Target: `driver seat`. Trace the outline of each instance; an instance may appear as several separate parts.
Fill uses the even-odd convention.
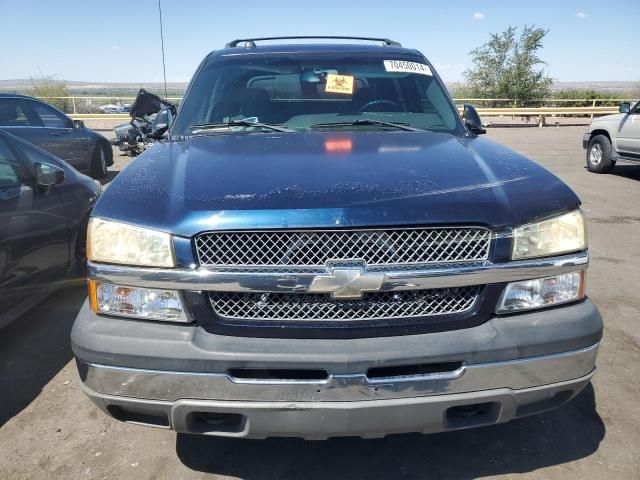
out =
[[[353,108],[355,113],[359,112],[361,108],[374,99],[374,90],[370,87],[363,87],[356,90],[352,98],[352,102]]]

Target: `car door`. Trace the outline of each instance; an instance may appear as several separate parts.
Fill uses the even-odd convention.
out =
[[[69,262],[69,233],[63,205],[55,186],[44,188],[37,185],[32,172],[34,162],[50,163],[47,156],[30,147],[19,144],[8,136],[0,134],[0,311],[4,311],[10,306],[25,299],[37,289],[44,288],[54,281],[59,280],[66,274]]]
[[[40,147],[67,162],[79,170],[86,170],[91,153],[92,142],[85,129],[74,128],[72,120],[61,112],[51,106],[39,101],[27,99],[25,103],[25,110],[31,110],[44,129],[46,134]]]
[[[628,114],[624,116],[619,125],[619,129],[616,136],[616,143],[619,153],[640,159],[640,102],[638,102],[631,110]]]

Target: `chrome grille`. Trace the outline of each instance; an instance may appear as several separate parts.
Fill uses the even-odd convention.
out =
[[[444,315],[464,313],[472,308],[478,296],[481,287],[477,286],[409,291],[364,293],[362,300],[346,301],[335,300],[327,294],[251,293],[209,293],[211,305],[218,316],[229,319],[285,321],[333,321],[405,318]]]
[[[488,258],[491,235],[489,230],[478,227],[448,228],[378,229],[348,230],[300,231],[210,232],[201,234],[194,240],[200,265],[224,268],[248,268],[265,267],[277,270],[286,267],[295,269],[322,270],[329,264],[352,261],[364,262],[369,267],[388,267],[440,263],[484,261]]]

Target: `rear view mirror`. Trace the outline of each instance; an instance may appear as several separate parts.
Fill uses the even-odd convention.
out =
[[[619,108],[619,112],[624,114],[628,114],[630,112],[631,108],[631,106],[629,102],[624,102],[620,104]]]
[[[64,170],[56,166],[46,163],[35,163],[35,175],[37,184],[44,187],[47,187],[58,184],[63,183],[65,179],[65,175]]]
[[[76,129],[81,129],[85,128],[85,125],[83,121],[81,120],[73,120],[73,128]]]
[[[474,106],[470,104],[464,103],[463,117],[464,123],[467,129],[472,133],[477,135],[486,133],[486,130],[483,128],[481,119]]]

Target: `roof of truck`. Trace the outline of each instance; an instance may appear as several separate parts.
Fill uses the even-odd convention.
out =
[[[233,47],[229,47],[211,52],[208,57],[211,57],[263,54],[276,53],[300,53],[304,52],[315,53],[340,53],[351,52],[349,53],[383,54],[387,53],[396,55],[401,54],[418,55],[422,56],[422,54],[416,50],[392,45],[386,45],[351,43],[286,43],[284,44],[272,44],[258,45],[248,48],[241,46]]]

